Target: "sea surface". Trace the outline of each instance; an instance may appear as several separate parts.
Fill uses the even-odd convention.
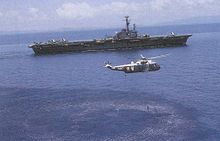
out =
[[[113,34],[115,30],[95,30],[91,31],[36,33],[22,33],[16,34],[0,35],[0,141],[91,141],[140,141],[144,140],[149,141],[219,141],[220,137],[220,37],[219,24],[207,26],[202,25],[192,26],[172,26],[156,28],[150,27],[138,29],[153,34],[169,33],[173,31],[179,33],[192,33],[193,35],[188,41],[187,46],[183,47],[119,51],[72,53],[52,55],[35,56],[33,51],[27,46],[35,41],[46,41],[50,39],[57,39],[66,38],[69,40],[73,40],[101,38],[106,34]],[[113,71],[104,68],[104,62],[109,61],[114,65],[123,64],[139,59],[141,53],[146,57],[150,57],[170,53],[168,57],[155,60],[161,65],[161,69],[156,72],[135,73],[125,75],[125,73]]]

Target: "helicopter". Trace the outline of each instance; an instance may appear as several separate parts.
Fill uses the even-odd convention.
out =
[[[140,59],[135,62],[131,61],[131,63],[129,64],[119,65],[115,66],[111,65],[112,64],[108,62],[104,67],[105,67],[112,70],[117,71],[124,71],[126,73],[132,73],[143,72],[152,71],[156,71],[160,70],[160,65],[152,60],[155,59],[156,59],[165,57],[169,55],[170,54],[166,54],[162,55],[153,57],[147,58],[142,55],[140,55],[141,57],[141,59]]]

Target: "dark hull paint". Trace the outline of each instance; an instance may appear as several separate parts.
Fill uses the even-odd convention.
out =
[[[36,55],[47,54],[54,54],[70,52],[94,51],[118,50],[129,49],[149,48],[170,47],[178,46],[182,46],[186,45],[187,39],[193,35],[188,34],[190,35],[184,35],[168,36],[148,37],[144,37],[132,39],[111,40],[107,40],[81,41],[76,42],[58,43],[53,43],[37,44],[30,46],[34,51]]]

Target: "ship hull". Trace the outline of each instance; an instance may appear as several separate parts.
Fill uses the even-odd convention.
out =
[[[165,36],[146,37],[130,39],[126,39],[114,40],[113,39],[109,40],[101,40],[85,41],[69,42],[57,44],[56,43],[52,44],[36,44],[29,47],[32,48],[36,55],[49,54],[54,54],[72,52],[94,51],[98,51],[117,50],[131,49],[150,48],[173,47],[178,46],[185,46],[188,39],[188,38],[193,35],[188,34],[186,35]]]

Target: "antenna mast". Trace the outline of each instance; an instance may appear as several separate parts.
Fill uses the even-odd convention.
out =
[[[129,19],[128,21],[129,16],[125,16],[126,22],[126,32],[129,32],[129,23],[130,25]]]

